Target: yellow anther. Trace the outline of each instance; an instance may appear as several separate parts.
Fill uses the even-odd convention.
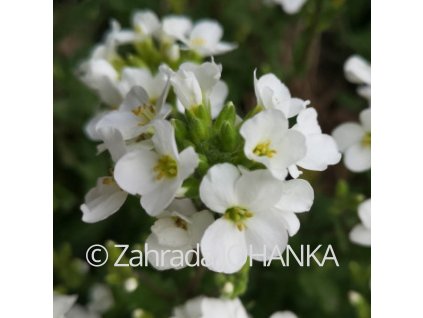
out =
[[[270,148],[271,141],[266,141],[261,143],[260,143],[254,148],[253,153],[257,155],[258,156],[265,156],[269,158],[271,158],[276,154],[276,150]]]
[[[186,230],[187,230],[187,222],[181,218],[179,217],[173,217],[175,225],[179,228]]]
[[[193,38],[191,41],[191,44],[195,46],[201,46],[205,44],[206,43],[205,39],[200,37],[195,37],[197,38]]]
[[[231,208],[230,208],[225,211],[224,218],[233,222],[239,231],[243,231],[246,228],[245,221],[253,216],[252,212],[244,208],[238,207],[233,207]]]
[[[168,155],[163,155],[165,156],[160,157],[153,169],[156,174],[156,180],[160,180],[164,178],[172,178],[176,177],[178,172],[178,168],[177,163],[175,159]]]
[[[367,147],[371,147],[371,133],[369,132],[367,132],[363,137],[361,141],[362,146]]]
[[[141,105],[133,109],[132,108],[132,113],[138,117],[140,118],[139,126],[143,126],[147,124],[152,120],[154,119],[156,113],[156,109],[151,103],[145,105]]]
[[[112,177],[106,177],[102,179],[102,183],[105,185],[111,185],[115,182],[114,181]]]

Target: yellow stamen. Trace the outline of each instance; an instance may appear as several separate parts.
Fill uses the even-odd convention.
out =
[[[254,148],[253,153],[260,157],[265,156],[269,158],[271,158],[277,153],[276,150],[270,148],[271,143],[270,141],[266,141],[261,143],[260,143]]]
[[[191,44],[195,46],[202,46],[207,42],[203,39],[205,38],[197,37],[195,39],[194,37],[191,41]]]
[[[362,145],[365,147],[371,147],[371,133],[369,132],[367,132],[363,137],[361,141]]]
[[[172,157],[168,155],[162,155],[164,156],[160,157],[153,169],[157,174],[156,175],[156,180],[160,180],[164,178],[168,178],[170,179],[176,177],[178,172],[178,168],[176,160]]]
[[[242,231],[246,229],[245,221],[253,216],[252,212],[244,208],[238,207],[231,207],[225,211],[224,218],[233,222],[239,231]]]

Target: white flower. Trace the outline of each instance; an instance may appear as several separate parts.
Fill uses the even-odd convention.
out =
[[[96,127],[97,132],[107,127],[113,128],[119,131],[122,136],[123,140],[129,140],[137,137],[148,130],[151,125],[157,120],[165,119],[170,111],[170,107],[164,104],[168,91],[168,86],[161,81],[152,81],[151,85],[157,82],[155,87],[153,88],[148,85],[147,86],[154,97],[150,97],[146,90],[140,86],[135,86],[129,91],[124,100],[117,110],[109,112],[106,114],[97,122]],[[161,89],[161,96],[156,100],[158,93],[158,89]]]
[[[152,141],[154,146],[154,150],[142,149],[137,149],[126,154],[116,162],[114,173],[114,177],[120,187],[129,193],[141,195],[141,204],[148,214],[156,216],[164,210],[173,200],[183,181],[193,173],[199,162],[198,156],[192,147],[188,147],[178,154],[173,128],[169,122],[161,120],[157,120],[154,124],[155,132]]]
[[[250,171],[242,170],[242,174],[236,167],[227,163],[214,165],[207,173],[200,185],[200,197],[203,203],[213,211],[223,215],[207,228],[201,241],[201,250],[207,267],[215,272],[232,273],[240,270],[249,255],[252,259],[261,261],[271,259],[276,247],[281,252],[285,249],[288,239],[288,232],[293,235],[298,230],[299,224],[298,220],[293,212],[304,211],[311,206],[308,184],[304,187],[303,180],[293,180],[296,184],[287,184],[276,179],[266,170],[260,170]]]
[[[90,300],[87,306],[90,311],[99,313],[103,313],[109,310],[113,306],[114,302],[113,295],[111,290],[108,286],[104,284],[97,283],[90,289]]]
[[[338,163],[341,159],[341,155],[338,150],[335,140],[330,136],[326,134],[323,134],[317,120],[317,111],[313,108],[308,108],[301,111],[297,118],[297,123],[291,129],[301,132],[305,137],[307,151],[305,157],[300,160],[296,164],[289,167],[289,172],[292,177],[297,178],[301,173],[296,166],[298,166],[308,170],[322,171],[327,169],[328,165],[333,165]]]
[[[74,295],[69,295],[71,296],[55,294],[53,296],[53,318],[62,318],[66,317],[65,314],[69,311],[76,301],[78,296]]]
[[[247,158],[254,161],[262,163],[270,170],[274,177],[283,180],[287,174],[287,168],[302,159],[306,154],[306,140],[303,134],[295,130],[288,129],[288,121],[281,111],[273,109],[269,109],[261,112],[245,122],[241,127],[240,132],[245,141],[244,152]]]
[[[249,317],[246,311],[241,302],[238,298],[232,300],[226,299],[211,298],[202,296],[197,297],[188,301],[183,305],[175,308],[171,317],[172,318],[242,318],[247,318]]]
[[[304,101],[298,98],[292,98],[288,89],[273,73],[266,74],[257,79],[256,75],[256,71],[254,71],[254,87],[258,106],[268,109],[277,109],[283,112],[286,117],[290,118],[295,116],[309,104],[309,101]]]
[[[162,29],[163,37],[165,37],[165,40],[171,41],[172,40],[178,40],[185,39],[192,28],[192,23],[190,19],[184,16],[169,15],[162,19]]]
[[[149,254],[149,262],[156,268],[162,270],[173,268],[179,269],[186,266],[185,261],[185,254],[190,250],[196,247],[200,242],[202,236],[205,230],[214,220],[213,216],[209,211],[205,210],[198,212],[190,199],[175,199],[167,208],[165,212],[161,214],[151,228],[152,233],[149,236],[146,241],[149,250],[155,250],[159,252],[159,255],[163,255],[163,259],[157,258],[154,254]],[[184,264],[180,266],[171,263],[171,258],[176,256],[171,253],[164,253],[164,251],[179,251],[183,253],[184,257]]]
[[[362,223],[355,226],[352,230],[349,235],[351,241],[357,244],[365,246],[371,246],[371,199],[367,199],[359,205],[358,210],[358,214],[360,219]]]
[[[83,214],[82,221],[89,223],[94,223],[105,219],[119,210],[126,200],[128,194],[120,188],[112,177],[108,176],[98,178],[96,187],[92,188],[85,196],[85,202],[80,208]]]
[[[353,55],[347,59],[344,65],[344,72],[347,79],[348,80],[353,83],[363,85],[358,88],[359,95],[369,100],[370,100],[371,96],[371,68],[369,63],[362,57],[357,55]]]
[[[109,105],[118,105],[122,99],[122,95],[118,83],[118,74],[110,62],[105,59],[101,59],[93,58],[81,64],[78,70],[81,81],[97,93],[102,101],[103,102]]]
[[[237,45],[221,41],[223,34],[223,30],[220,24],[215,21],[209,20],[201,20],[196,23],[192,29],[187,29],[188,25],[186,24],[182,29],[180,24],[177,32],[170,32],[175,36],[179,36],[178,40],[184,43],[190,50],[194,50],[200,55],[204,57],[217,55],[225,53],[235,49]]]
[[[281,312],[276,312],[271,315],[270,318],[297,318],[297,315],[290,311],[279,311]]]
[[[227,94],[227,86],[220,80],[222,68],[220,64],[216,64],[213,62],[206,62],[200,65],[188,62],[182,64],[177,72],[171,74],[170,80],[179,101],[187,109],[191,109],[202,104],[210,105],[213,113],[218,113],[222,107]],[[163,72],[167,72],[163,68]]]
[[[280,5],[287,14],[295,14],[299,12],[307,0],[274,0],[272,1]]]
[[[332,135],[337,143],[340,151],[344,153],[344,165],[350,170],[354,172],[362,172],[370,169],[371,165],[371,109],[369,108],[362,111],[359,116],[360,120],[360,123],[356,123],[350,122],[342,124],[335,129],[332,133]]]
[[[142,11],[137,11],[133,14],[132,21],[133,27],[138,34],[145,36],[152,36],[156,34],[160,30],[161,26],[160,22],[158,18],[155,13],[149,10],[144,10]]]

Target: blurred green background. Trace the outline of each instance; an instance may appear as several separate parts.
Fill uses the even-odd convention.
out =
[[[88,292],[93,283],[104,282],[111,285],[116,303],[103,317],[130,317],[135,308],[141,308],[157,317],[168,317],[173,306],[182,303],[190,297],[201,294],[218,296],[225,282],[230,281],[234,283],[247,310],[255,317],[266,317],[278,310],[291,310],[302,317],[370,317],[370,249],[351,244],[347,234],[358,221],[357,206],[360,201],[370,196],[370,173],[350,174],[341,163],[321,173],[306,173],[304,177],[311,182],[316,193],[315,203],[310,213],[301,215],[301,230],[289,241],[294,250],[301,244],[332,244],[341,267],[335,267],[332,262],[323,267],[282,267],[277,261],[269,268],[263,268],[259,263],[250,269],[248,287],[244,294],[247,273],[229,276],[214,274],[201,269],[159,272],[151,268],[142,268],[136,271],[104,267],[100,269],[86,267],[84,263],[85,251],[90,245],[110,240],[126,244],[143,244],[153,220],[143,213],[137,199],[131,197],[119,212],[104,221],[94,224],[82,223],[79,207],[87,191],[95,185],[97,177],[108,174],[109,160],[105,154],[97,156],[95,144],[87,139],[83,131],[84,124],[100,107],[99,99],[75,77],[75,68],[89,53],[95,43],[101,41],[112,17],[118,20],[123,27],[130,27],[131,12],[137,9],[153,9],[160,17],[169,14],[183,14],[195,20],[206,18],[215,19],[223,25],[225,41],[238,42],[238,49],[214,60],[223,64],[222,78],[228,83],[230,90],[229,100],[233,101],[241,114],[254,106],[253,72],[256,67],[259,73],[272,72],[288,85],[293,96],[311,100],[311,105],[318,110],[320,123],[324,132],[329,133],[340,123],[350,120],[357,120],[359,111],[367,107],[367,102],[356,94],[356,86],[345,81],[342,65],[351,54],[360,54],[370,61],[370,0],[309,0],[298,15],[288,16],[278,5],[265,5],[261,0],[169,0],[165,1],[111,0],[54,1],[54,245],[54,289],[63,293],[80,295],[78,302],[88,302]],[[134,277],[139,283],[138,288],[129,294],[123,287],[123,282],[129,277]],[[350,291],[358,292],[361,296],[351,302]]]

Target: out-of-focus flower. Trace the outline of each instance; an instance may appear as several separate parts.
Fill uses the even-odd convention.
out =
[[[371,165],[371,109],[369,108],[362,111],[359,116],[360,120],[360,123],[349,122],[341,124],[331,133],[336,142],[340,151],[344,153],[344,165],[350,170],[354,172],[362,172],[370,169]]]
[[[137,34],[144,36],[151,36],[156,34],[160,29],[161,25],[160,21],[155,13],[149,10],[141,10],[135,12],[132,17],[132,24],[134,29]]]
[[[298,98],[292,98],[288,89],[273,73],[266,74],[257,79],[255,70],[254,75],[254,87],[257,100],[257,105],[265,109],[276,109],[282,111],[286,118],[290,118],[295,116],[309,104],[309,101],[304,101]]]
[[[363,58],[357,55],[353,55],[347,59],[344,65],[344,72],[346,77],[350,82],[362,85],[358,89],[358,94],[363,97],[370,101],[371,95],[371,67],[369,63]]]
[[[288,171],[288,167],[300,161],[306,154],[306,141],[304,135],[300,132],[288,129],[289,124],[287,119],[281,111],[274,109],[270,109],[261,112],[245,122],[240,129],[240,133],[245,140],[244,151],[247,158],[264,164],[271,172],[274,177],[284,181]]]
[[[120,187],[129,193],[141,195],[141,204],[148,214],[155,216],[159,215],[173,200],[177,192],[185,179],[193,173],[199,162],[198,156],[192,147],[188,147],[179,153],[177,149],[173,128],[169,122],[163,120],[159,120],[154,123],[155,132],[152,138],[154,149],[137,149],[126,154],[116,162],[114,173],[114,177]]]
[[[103,313],[109,310],[114,304],[114,300],[113,295],[111,289],[107,285],[98,283],[91,288],[90,293],[90,300],[87,307],[90,311],[99,313]]]
[[[65,315],[71,308],[75,303],[77,299],[77,295],[64,295],[54,294],[53,297],[53,318],[63,318],[67,317]]]
[[[281,312],[276,312],[271,315],[270,318],[297,318],[297,315],[290,311],[279,311]]]
[[[211,298],[202,296],[198,297],[190,300],[185,303],[185,304],[174,309],[171,318],[242,318],[247,318],[249,317],[246,311],[241,302],[238,298],[232,300],[226,299]]]
[[[297,178],[301,173],[296,166],[309,170],[320,171],[326,170],[329,165],[337,164],[341,160],[341,155],[338,150],[335,140],[329,135],[322,133],[320,126],[317,120],[317,111],[313,108],[308,108],[301,111],[298,116],[296,125],[292,126],[292,130],[300,131],[305,137],[306,149],[306,155],[299,161],[296,164],[289,167],[289,172],[292,177]]]
[[[216,165],[209,169],[200,186],[200,197],[203,203],[213,211],[223,215],[207,228],[201,241],[201,250],[208,268],[216,272],[231,273],[240,270],[249,255],[253,259],[261,261],[271,259],[276,249],[281,252],[285,249],[288,239],[288,228],[295,232],[296,223],[291,227],[292,211],[282,210],[282,206],[288,208],[290,201],[288,197],[284,202],[280,203],[282,195],[291,196],[291,191],[284,192],[284,183],[276,179],[266,170],[256,170],[252,171],[240,170],[231,164],[225,163]],[[302,199],[294,196],[293,200]]]
[[[199,244],[205,230],[214,220],[213,216],[209,211],[205,210],[198,212],[190,199],[175,199],[169,206],[164,213],[161,214],[151,228],[152,232],[147,239],[148,249],[157,251],[159,256],[149,254],[148,261],[156,268],[162,270],[173,268],[178,269],[186,266],[185,261],[190,261],[193,255],[191,254],[189,258],[185,256],[188,251],[194,248]],[[175,252],[179,252],[183,256],[180,263],[175,264]],[[170,253],[164,253],[164,251],[173,251]],[[163,255],[162,259],[159,255]]]
[[[280,5],[284,11],[288,14],[295,14],[299,12],[307,0],[271,0],[275,3]]]
[[[100,177],[97,181],[97,185],[88,192],[85,197],[85,202],[80,208],[83,214],[82,219],[85,222],[90,223],[94,223],[105,219],[119,210],[126,200],[128,194],[119,187],[111,176],[107,176],[105,177]]]
[[[356,225],[352,230],[349,235],[351,241],[357,244],[365,246],[371,246],[371,199],[367,199],[359,205],[358,210],[358,215],[361,221],[361,224]]]

